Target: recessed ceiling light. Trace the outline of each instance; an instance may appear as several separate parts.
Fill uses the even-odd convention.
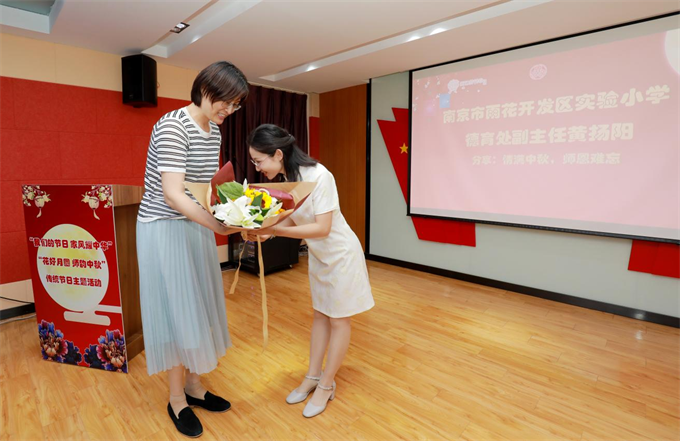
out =
[[[526,9],[552,2],[556,0],[509,0],[489,7],[465,14],[434,24],[428,25],[418,29],[377,41],[312,61],[314,68],[318,69],[336,64],[417,40],[474,24]],[[298,75],[309,70],[310,64],[305,64],[274,74],[260,77],[265,80],[275,82]]]
[[[178,23],[173,29],[170,30],[170,32],[176,33],[178,34],[184,30],[190,25],[183,22]]]

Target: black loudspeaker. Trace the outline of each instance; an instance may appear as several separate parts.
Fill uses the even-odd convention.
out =
[[[138,55],[127,56],[122,58],[122,85],[123,103],[135,107],[157,107],[157,67],[155,59],[142,54]]]

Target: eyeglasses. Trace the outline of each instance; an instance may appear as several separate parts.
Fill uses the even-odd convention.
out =
[[[251,163],[255,165],[255,167],[259,168],[263,162],[264,163],[268,158],[269,160],[270,156],[267,156],[266,158],[260,161],[257,161],[253,159],[251,159]]]
[[[237,111],[242,108],[241,107],[240,104],[236,104],[236,103],[231,102],[229,103],[225,103],[223,106],[225,110],[228,109],[232,112],[232,113]]]

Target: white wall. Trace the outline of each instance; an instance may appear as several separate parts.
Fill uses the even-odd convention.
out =
[[[376,120],[394,120],[392,107],[408,108],[408,73],[400,73],[372,80],[371,99],[370,246],[370,254],[559,293],[676,317],[680,317],[680,280],[635,272],[627,270],[632,240],[476,224],[477,246],[473,248],[418,240],[411,220],[406,215],[406,205]]]

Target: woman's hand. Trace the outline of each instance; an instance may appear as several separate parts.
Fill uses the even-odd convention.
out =
[[[257,241],[259,237],[260,242],[263,242],[271,238],[273,236],[269,235],[251,234],[248,234],[247,239],[247,241],[256,242],[258,242]]]
[[[269,239],[274,235],[275,226],[272,227],[250,230],[247,235],[247,240],[250,241],[256,242],[259,236],[261,243]]]

